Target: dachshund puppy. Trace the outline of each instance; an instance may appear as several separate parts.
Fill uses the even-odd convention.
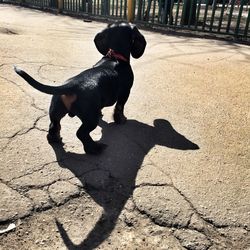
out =
[[[113,117],[116,124],[121,124],[127,121],[124,115],[124,106],[128,99],[134,78],[132,69],[130,65],[130,53],[134,58],[138,58],[143,55],[146,45],[146,41],[143,35],[139,31],[135,25],[125,22],[115,22],[99,33],[95,36],[94,41],[97,49],[104,57],[94,65],[94,66],[67,80],[64,85],[58,86],[51,86],[40,83],[22,70],[14,67],[15,71],[19,75],[31,85],[38,90],[47,94],[53,95],[49,111],[50,121],[49,131],[47,137],[49,143],[61,143],[60,130],[60,120],[68,113],[70,117],[78,116],[82,123],[76,134],[79,139],[83,144],[86,154],[100,154],[106,146],[105,144],[94,142],[89,133],[97,127],[102,108],[105,107],[115,105]]]

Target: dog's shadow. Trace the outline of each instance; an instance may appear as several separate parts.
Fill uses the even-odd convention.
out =
[[[108,124],[102,120],[99,125],[102,129],[102,136],[101,141],[110,145],[103,154],[99,156],[90,156],[83,154],[78,154],[66,152],[62,146],[53,146],[56,156],[61,167],[67,167],[81,182],[85,182],[81,174],[85,172],[90,168],[88,162],[110,173],[110,183],[103,189],[97,190],[87,186],[86,190],[96,203],[98,203],[103,209],[103,213],[84,241],[77,246],[71,241],[62,224],[56,220],[57,226],[63,240],[68,249],[93,249],[99,246],[110,235],[116,224],[117,220],[127,201],[132,195],[135,185],[135,181],[137,173],[140,168],[145,157],[148,153],[155,145],[159,145],[180,150],[195,150],[199,149],[198,145],[192,142],[176,131],[168,121],[161,119],[156,119],[153,126],[148,125],[134,120],[128,120],[124,126],[118,126],[113,123]],[[70,159],[70,164],[65,165],[62,159]]]

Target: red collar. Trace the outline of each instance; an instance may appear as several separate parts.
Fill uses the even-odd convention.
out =
[[[116,52],[112,49],[109,49],[106,55],[107,57],[116,59],[117,60],[121,60],[126,62],[130,61],[128,59],[121,54]]]

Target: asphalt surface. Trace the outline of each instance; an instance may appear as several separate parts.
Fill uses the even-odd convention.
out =
[[[94,138],[109,145],[101,156],[87,156],[75,135],[80,123],[77,118],[66,117],[62,122],[63,147],[52,147],[47,143],[46,136],[49,122],[48,109],[51,97],[35,90],[14,73],[12,65],[17,65],[44,83],[60,85],[68,78],[95,64],[101,57],[94,45],[93,38],[107,24],[81,20],[8,5],[0,4],[0,112],[0,249],[210,249],[250,249],[250,184],[249,143],[250,51],[248,46],[220,41],[164,35],[142,30],[148,44],[144,54],[139,60],[132,59],[131,64],[136,78],[125,111],[128,120],[126,124],[117,127],[112,120],[113,107],[102,110],[104,115],[98,127],[93,133]]]

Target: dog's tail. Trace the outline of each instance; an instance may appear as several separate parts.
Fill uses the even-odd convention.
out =
[[[52,95],[59,95],[68,94],[72,94],[72,86],[67,85],[67,84],[59,86],[51,86],[43,84],[39,82],[34,79],[28,74],[24,71],[14,66],[14,68],[15,72],[19,75],[33,87],[38,90],[44,93]]]

